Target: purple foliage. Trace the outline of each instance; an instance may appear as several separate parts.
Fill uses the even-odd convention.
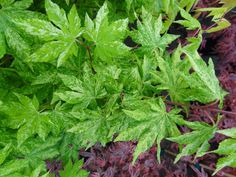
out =
[[[105,147],[98,145],[94,146],[88,151],[80,150],[80,156],[87,159],[83,167],[91,172],[90,177],[117,177],[115,176],[124,177],[185,177],[189,176],[196,177],[200,174],[207,176],[203,168],[199,170],[193,167],[193,165],[185,162],[180,162],[174,165],[173,160],[174,157],[166,153],[162,153],[162,161],[160,165],[156,159],[156,147],[154,146],[148,151],[141,154],[136,163],[132,166],[132,154],[136,146],[136,142],[115,142],[117,143],[112,143]],[[173,144],[167,143],[162,144],[165,145],[171,145]]]
[[[62,163],[62,161],[58,160],[47,160],[46,162],[46,166],[49,172],[56,175],[55,176],[55,177],[59,177],[59,171],[63,168]]]

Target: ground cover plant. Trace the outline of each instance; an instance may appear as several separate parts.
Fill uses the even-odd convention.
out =
[[[232,0],[211,1],[179,0],[109,0],[52,0],[0,0],[0,177],[41,177],[58,176],[64,177],[103,176],[186,176],[231,175],[226,173],[236,167],[236,123],[230,121],[236,117],[235,64],[235,22],[233,12],[236,2]],[[175,164],[182,166],[191,163],[192,173],[176,170]],[[207,165],[213,164],[213,170],[205,172]],[[214,55],[226,59],[219,62]],[[214,49],[207,47],[216,41]]]

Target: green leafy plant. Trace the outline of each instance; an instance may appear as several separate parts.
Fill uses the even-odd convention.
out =
[[[213,16],[213,20],[218,26],[204,31],[195,15],[188,13],[196,5],[196,0],[174,0],[164,1],[150,0],[146,1],[126,0],[119,2],[122,9],[118,9],[117,1],[105,2],[101,0],[83,1],[79,4],[73,4],[69,1],[60,2],[63,6],[49,0],[44,1],[45,13],[36,11],[37,7],[31,0],[9,1],[1,0],[0,19],[0,163],[0,177],[15,176],[50,176],[45,165],[45,160],[58,159],[63,161],[64,169],[59,172],[60,176],[88,176],[88,172],[81,170],[84,161],[77,159],[77,149],[82,148],[88,148],[99,142],[104,146],[111,141],[138,141],[133,158],[133,165],[141,154],[155,144],[157,148],[157,158],[160,163],[161,142],[166,139],[175,142],[180,145],[180,152],[177,156],[175,162],[186,156],[195,154],[196,159],[208,153],[215,153],[226,156],[219,159],[215,173],[227,166],[235,167],[236,141],[235,129],[223,130],[218,130],[218,125],[221,119],[220,114],[212,126],[204,122],[192,122],[187,119],[188,109],[192,102],[207,104],[214,102],[219,102],[219,110],[223,105],[223,100],[226,93],[221,87],[215,74],[214,65],[211,59],[206,63],[197,52],[202,40],[202,34],[206,32],[210,33],[227,27],[229,22],[222,24],[224,14],[235,6],[234,1],[223,0],[224,6],[220,8],[197,9],[194,13],[210,11],[209,16]],[[169,33],[170,26],[178,24],[187,30],[196,30],[196,35],[187,39],[185,44],[174,45],[181,36]],[[213,138],[216,132],[232,137],[221,142],[217,150],[210,151],[209,140]],[[135,43],[135,48],[123,41],[129,38]],[[180,130],[180,126],[188,127],[191,132],[184,133]],[[173,103],[177,106],[169,108],[168,102]],[[130,28],[128,26],[137,22],[137,26]],[[177,108],[180,104],[183,109]],[[179,12],[182,17],[177,17]]]
[[[220,158],[217,163],[217,168],[215,172],[215,174],[223,168],[227,166],[234,167],[236,166],[235,157],[235,144],[236,132],[236,128],[230,128],[232,129],[218,130],[217,132],[232,138],[230,138],[225,140],[221,142],[217,150],[212,151],[220,155],[224,155],[225,157]]]
[[[88,176],[88,172],[84,170],[79,169],[82,168],[83,162],[84,161],[76,161],[73,165],[72,161],[69,161],[65,166],[64,170],[60,172],[59,173],[61,177],[69,177],[67,176],[74,177],[86,177]]]

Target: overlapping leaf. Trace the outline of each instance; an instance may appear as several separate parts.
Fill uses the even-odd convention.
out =
[[[181,16],[186,20],[179,20],[175,21],[175,22],[180,24],[184,26],[185,27],[187,28],[185,29],[192,30],[197,29],[201,29],[201,25],[199,21],[193,17],[187,12],[183,9],[180,8],[180,12]]]
[[[169,34],[165,33],[162,37],[161,32],[161,31],[163,27],[161,14],[157,20],[149,13],[144,9],[143,8],[142,15],[142,22],[138,20],[137,22],[138,30],[135,30],[132,34],[132,38],[136,43],[141,44],[141,49],[145,54],[155,51],[159,51],[164,52],[164,51],[168,45],[176,39],[179,37],[176,35]]]
[[[218,149],[217,149],[212,152],[219,154],[219,155],[223,155],[224,157],[219,158],[217,163],[216,165],[216,169],[214,173],[215,174],[222,169],[227,166],[229,166],[235,168],[236,166],[236,132],[236,128],[229,128],[231,129],[219,130],[217,132],[227,136],[232,137],[221,142],[220,143]]]
[[[20,147],[18,148],[15,147],[16,151],[23,158],[19,159],[9,160],[0,167],[0,176],[8,177],[13,176],[19,177],[23,176],[30,177],[37,177],[42,175],[44,173],[41,172],[46,172],[46,167],[44,161],[45,159],[52,158],[56,157],[59,153],[56,146],[55,146],[61,138],[48,138],[46,143],[41,140],[35,139],[31,139],[29,140]]]
[[[7,1],[2,1],[0,2],[1,6],[0,13],[0,25],[1,23],[0,30],[0,58],[2,58],[6,53],[10,53],[17,57],[24,58],[25,58],[29,55],[31,47],[31,43],[28,37],[21,33],[21,32],[18,27],[14,24],[14,20],[19,19],[28,19],[37,18],[41,16],[42,16],[35,12],[33,12],[26,10],[32,3],[34,1],[30,0],[22,0],[20,1],[11,0]]]
[[[86,70],[85,69],[86,74],[84,74],[83,79],[79,79],[74,76],[64,75],[61,74],[60,76],[62,80],[66,87],[67,87],[71,90],[65,91],[59,91],[54,94],[59,97],[62,100],[70,104],[76,104],[82,108],[85,108],[89,106],[96,106],[97,104],[96,99],[101,99],[105,97],[107,93],[104,86],[103,82],[99,77],[93,76],[90,69]]]
[[[170,112],[166,112],[166,108],[164,103],[160,97],[159,99],[155,100],[141,101],[138,105],[135,110],[124,110],[124,112],[134,121],[130,123],[128,129],[121,132],[118,136],[115,141],[121,141],[138,140],[138,144],[136,148],[134,153],[133,162],[135,162],[139,155],[141,153],[147,150],[156,142],[158,148],[157,157],[160,162],[160,144],[162,140],[168,137],[172,137],[180,135],[179,131],[176,124],[182,116],[178,115],[180,110],[176,109],[171,110]]]
[[[59,172],[60,176],[63,177],[86,177],[88,176],[88,172],[82,169],[81,170],[83,163],[83,161],[82,160],[78,161],[79,160],[75,161],[74,165],[72,162],[73,161],[70,161],[65,165],[64,170]]]
[[[51,121],[49,113],[42,113],[38,112],[39,106],[39,104],[37,99],[35,96],[32,100],[25,96],[18,94],[16,94],[17,98],[18,98],[19,102],[14,102],[3,104],[5,105],[0,108],[0,111],[7,115],[7,117],[6,118],[2,120],[3,124],[10,128],[17,129],[18,129],[17,136],[18,144],[20,145],[23,143],[30,137],[37,134],[41,138],[42,138],[44,141],[47,136],[55,127],[54,123]]]
[[[3,163],[8,156],[12,150],[11,144],[7,144],[4,148],[0,150],[0,165]]]
[[[78,48],[76,43],[76,39],[82,34],[82,30],[80,26],[80,19],[77,13],[76,7],[74,5],[71,9],[70,12],[66,15],[65,11],[56,4],[49,0],[45,0],[45,6],[48,17],[51,22],[45,20],[37,19],[20,20],[16,20],[17,25],[24,29],[27,33],[31,35],[36,36],[41,40],[46,42],[34,53],[28,58],[32,61],[39,62],[49,62],[57,59],[57,65],[59,66],[69,58],[72,56],[77,56]]]
[[[130,93],[133,92],[140,94],[151,92],[156,90],[154,86],[152,85],[151,80],[151,72],[154,72],[156,69],[157,62],[155,58],[151,57],[144,56],[144,58],[138,61],[138,65],[133,65],[135,66],[125,69],[124,68],[124,73],[122,79],[122,81],[126,90],[130,92]]]
[[[177,162],[181,157],[191,155],[195,153],[196,153],[196,157],[200,157],[204,155],[208,150],[210,146],[211,145],[207,142],[212,138],[213,138],[216,131],[216,127],[213,127],[205,123],[195,122],[187,122],[185,120],[183,124],[187,126],[192,129],[193,129],[193,131],[189,133],[186,133],[182,135],[176,137],[168,138],[168,139],[181,145],[186,145],[176,157],[175,162]]]
[[[216,26],[212,26],[211,28],[206,30],[206,32],[210,33],[218,31],[226,28],[230,26],[230,22],[227,19],[223,18],[226,13],[232,9],[236,5],[235,1],[227,0],[223,0],[220,2],[224,4],[223,5],[222,7],[217,7],[203,8],[197,9],[197,11],[204,12],[209,12],[208,16],[212,17],[212,21],[216,23]]]
[[[188,99],[191,100],[195,100],[199,101],[203,103],[208,103],[213,101],[218,100],[222,103],[224,97],[227,93],[220,87],[219,82],[215,74],[214,65],[211,59],[209,59],[208,66],[207,65],[199,56],[195,51],[190,51],[191,47],[190,48],[186,48],[183,50],[187,57],[194,71],[191,75],[190,77],[186,77],[186,79],[190,86],[191,90],[191,91],[188,95]]]
[[[167,57],[164,59],[160,57],[157,56],[157,65],[159,69],[159,71],[153,71],[152,74],[152,81],[156,86],[157,84],[156,89],[160,91],[168,91],[168,95],[169,94],[172,101],[181,102],[185,102],[188,95],[185,93],[189,91],[189,85],[185,80],[183,76],[189,76],[190,64],[187,60],[181,60],[180,56],[181,56],[182,51],[181,53],[180,47],[178,47],[171,57]]]
[[[76,112],[71,112],[71,114],[75,117],[81,121],[76,125],[69,129],[68,132],[74,133],[78,134],[81,140],[81,146],[88,147],[92,146],[93,145],[98,142],[102,143],[104,145],[111,139],[108,137],[109,129],[107,118],[101,111],[97,111],[85,110],[84,111]]]
[[[100,8],[94,21],[94,23],[86,13],[85,22],[86,34],[83,36],[88,40],[94,42],[95,46],[94,53],[95,56],[105,60],[106,59],[115,58],[119,58],[128,54],[129,49],[123,42],[123,41],[126,36],[126,32],[128,24],[128,19],[123,19],[119,20],[109,23],[108,16],[109,11],[106,3],[104,3],[104,5]]]

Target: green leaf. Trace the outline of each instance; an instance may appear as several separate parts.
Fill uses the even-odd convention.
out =
[[[127,5],[126,10],[127,8],[128,13],[130,11],[132,3],[133,3],[133,0],[125,0],[125,1]]]
[[[73,5],[68,15],[69,30],[71,33],[72,34],[76,36],[81,32],[81,28],[80,30],[81,25],[81,21],[78,15],[77,10],[75,5]]]
[[[138,144],[135,150],[133,157],[133,164],[139,156],[139,154],[147,150],[155,143],[157,144],[157,158],[160,163],[160,144],[163,139],[180,135],[180,133],[177,127],[176,123],[178,119],[181,119],[181,116],[177,114],[179,111],[178,109],[174,109],[169,112],[166,112],[166,108],[164,103],[161,98],[156,100],[140,101],[140,104],[133,110],[124,110],[125,114],[129,116],[129,117],[133,119],[130,124],[128,128],[122,131],[114,141],[123,141],[138,140]]]
[[[33,2],[33,0],[23,0],[19,1],[11,0],[1,0],[0,4],[1,4],[3,8],[6,8],[19,9],[23,10],[29,8],[30,6]]]
[[[198,3],[198,0],[181,0],[179,3],[179,7],[183,8],[186,7],[186,11],[189,12],[190,11],[192,7],[194,7],[195,4]]]
[[[30,6],[33,2],[33,0],[23,0],[19,1],[15,1],[13,5],[14,8],[21,9],[26,9],[30,7]]]
[[[7,157],[8,157],[12,150],[11,144],[7,144],[4,148],[0,150],[0,165],[4,162]]]
[[[174,22],[182,25],[185,27],[187,28],[185,29],[192,30],[197,29],[201,29],[201,25],[199,21],[193,17],[187,12],[183,9],[180,8],[180,12],[181,16],[186,20],[178,20]]]
[[[0,3],[3,8],[5,8],[12,5],[12,3],[16,0],[1,0]]]
[[[11,174],[18,171],[28,167],[28,165],[29,165],[27,160],[11,160],[0,167],[0,177],[3,177]]]
[[[25,58],[29,55],[30,51],[30,46],[28,42],[21,36],[17,30],[9,27],[5,29],[4,34],[5,32],[5,37],[8,47],[12,50],[15,55],[21,57],[21,58]]]
[[[32,3],[32,0],[26,0],[16,1],[11,0],[7,1],[1,1],[1,5],[2,7],[0,10],[0,25],[1,23],[0,30],[0,45],[1,43],[0,52],[0,56],[3,56],[6,52],[7,47],[9,49],[8,53],[21,58],[25,58],[29,55],[31,48],[30,43],[31,45],[31,43],[30,39],[21,32],[14,22],[18,19],[29,19],[41,17],[43,16],[38,14],[40,13],[33,12],[26,10],[25,9],[29,7]]]
[[[6,147],[10,144],[16,144],[16,136],[14,132],[10,131],[7,129],[3,129],[1,130],[0,131],[0,145],[4,147]]]
[[[78,112],[71,112],[71,113],[75,118],[79,119],[79,122],[68,130],[66,131],[73,133],[78,134],[81,140],[81,146],[87,147],[87,148],[92,146],[93,145],[98,142],[102,143],[104,145],[111,139],[108,136],[109,129],[108,125],[108,121],[106,121],[107,118],[100,112],[102,111],[94,111],[86,109],[86,110]]]
[[[17,25],[21,27],[23,29],[29,34],[34,36],[38,36],[39,39],[45,41],[50,41],[54,39],[59,38],[63,35],[63,32],[61,31],[57,28],[51,23],[47,21],[40,19],[26,19],[24,20],[18,20],[16,21]]]
[[[40,115],[35,115],[35,117],[31,118],[33,119],[29,121],[25,124],[18,130],[17,137],[19,145],[20,145],[26,140],[30,137],[36,134],[38,134],[40,138],[42,138],[44,141],[50,131],[50,126],[54,125],[53,124],[50,120],[47,114],[42,114]]]
[[[221,142],[220,143],[218,149],[213,151],[211,151],[220,155],[224,155],[225,157],[220,158],[217,163],[216,165],[216,169],[213,175],[215,174],[222,169],[227,166],[235,168],[236,166],[236,140],[234,139],[227,139]]]
[[[216,21],[217,26],[215,27],[209,28],[211,29],[206,30],[207,33],[210,33],[219,31],[229,27],[231,25],[229,21],[224,18],[223,18],[218,21]]]
[[[43,168],[44,168],[43,165],[39,165],[39,167],[38,167],[31,173],[30,177],[36,177],[40,176],[40,174]]]
[[[56,3],[54,3],[50,0],[45,0],[45,6],[47,15],[50,21],[52,22],[61,29],[65,32],[68,31],[68,26],[69,26],[65,11],[59,7]]]
[[[76,43],[77,38],[82,34],[82,30],[80,26],[80,19],[77,13],[76,7],[73,5],[67,16],[64,10],[59,8],[59,6],[49,0],[46,0],[45,3],[46,11],[49,18],[50,22],[40,19],[19,20],[15,20],[15,23],[30,35],[35,36],[42,40],[46,42],[27,59],[35,62],[49,62],[53,61],[57,58],[57,67],[61,66],[64,62],[73,56],[77,56],[78,52],[78,47]],[[53,22],[57,27],[53,26]]]
[[[118,20],[109,24],[108,19],[108,10],[107,5],[105,2],[101,8],[100,8],[94,21],[94,23],[86,14],[85,23],[86,33],[84,37],[88,40],[94,42],[96,47],[95,46],[94,52],[95,56],[105,60],[113,58],[119,58],[124,56],[128,54],[129,48],[123,42],[126,36],[126,31],[128,24],[128,19],[126,19]]]
[[[226,94],[226,92],[220,87],[219,82],[215,74],[214,65],[211,59],[209,59],[208,66],[207,65],[199,56],[189,50],[183,49],[185,50],[183,50],[191,64],[194,71],[194,73],[190,75],[192,76],[186,78],[187,82],[189,82],[189,84],[191,88],[191,92],[188,98],[190,100],[195,100],[199,101],[203,103],[208,103],[213,101],[218,100],[222,103],[223,99]]]
[[[193,131],[189,133],[186,133],[182,135],[176,137],[168,138],[168,140],[175,142],[181,145],[186,145],[176,157],[175,162],[179,161],[180,158],[184,156],[188,156],[193,154],[196,153],[196,157],[200,157],[204,155],[207,151],[209,149],[210,145],[208,142],[211,138],[213,138],[216,131],[216,128],[208,125],[209,124],[203,123],[199,124],[197,121],[195,126],[194,124],[196,123],[194,122],[190,124],[185,122],[184,124],[188,126],[193,129]]]
[[[81,80],[76,78],[77,77],[66,75],[60,75],[61,78],[63,82],[70,90],[57,92],[54,94],[57,96],[62,100],[70,104],[78,104],[81,108],[85,108],[89,106],[91,104],[97,104],[97,99],[101,99],[105,97],[107,94],[103,83],[100,77],[99,76],[95,77],[90,74],[92,73],[88,74],[85,74]]]
[[[211,20],[216,21],[218,19],[222,18],[226,12],[227,8],[221,7],[213,7],[211,8],[205,8],[197,9],[197,11],[202,12],[211,12],[207,15],[210,16],[211,16],[214,18]]]
[[[68,46],[64,41],[50,41],[50,42],[43,44],[43,46],[36,51],[31,55],[29,59],[34,62],[49,62],[60,56],[61,52],[65,50]],[[45,54],[46,52],[46,56]]]
[[[223,3],[223,7],[222,5],[223,8],[227,8],[227,11],[229,11],[235,7],[236,5],[236,1],[232,0],[221,0],[220,3]]]
[[[60,137],[55,137],[50,136],[44,141],[38,137],[36,138],[31,138],[26,141],[22,146],[18,147],[17,146],[18,153],[20,153],[26,159],[30,162],[31,167],[36,168],[37,168],[39,164],[45,164],[44,160],[47,159],[51,159],[57,157],[59,154],[58,146],[61,139]]]
[[[141,47],[142,51],[147,54],[153,51],[158,51],[159,49],[162,53],[164,51],[168,45],[176,39],[178,38],[178,36],[165,33],[162,37],[161,35],[161,31],[163,27],[161,14],[157,20],[149,13],[144,9],[142,11],[142,22],[138,20],[137,22],[138,30],[135,30],[132,34],[131,32],[132,38],[136,43],[143,45]]]
[[[38,112],[38,103],[35,97],[33,100],[32,100],[25,96],[18,94],[15,95],[18,97],[19,102],[11,102],[4,105],[1,109],[1,111],[5,113],[9,118],[3,120],[3,124],[9,127],[14,129],[18,129],[17,134],[17,140],[19,145],[20,145],[25,142],[28,138],[34,136],[32,135],[38,134],[41,139],[45,140],[45,139],[55,126],[54,124],[50,119],[49,113],[42,113]]]
[[[197,11],[204,12],[211,12],[207,15],[210,16],[212,16],[212,21],[216,23],[217,26],[215,27],[211,27],[211,28],[206,30],[207,33],[210,33],[218,31],[226,28],[230,26],[230,22],[224,18],[223,17],[227,12],[229,10],[234,6],[236,5],[231,2],[229,1],[231,0],[226,0],[224,5],[222,7],[218,7],[206,8],[197,9]],[[223,1],[222,3],[224,3]]]
[[[5,39],[2,33],[0,31],[0,60],[6,53],[6,46]]]
[[[126,70],[125,69],[125,73],[122,79],[123,85],[124,83],[125,90],[129,91],[129,93],[134,92],[141,94],[151,92],[156,91],[155,87],[152,85],[151,80],[152,76],[151,73],[156,71],[157,62],[153,57],[149,57],[145,56],[139,61],[138,62],[138,66],[134,66]],[[129,81],[133,80],[132,81],[132,82]]]
[[[189,75],[189,71],[191,67],[189,62],[187,61],[189,60],[182,60],[180,57],[182,53],[180,49],[182,48],[178,47],[172,55],[173,56],[169,56],[164,59],[159,56],[157,56],[157,64],[160,70],[158,71],[153,71],[152,74],[152,81],[156,86],[157,84],[156,89],[162,91],[167,91],[170,96],[171,100],[175,102],[185,102],[187,97],[186,92],[190,91],[189,90],[189,85],[185,80],[183,76],[183,75],[187,76]]]
[[[74,165],[71,160],[65,165],[64,170],[59,171],[60,176],[63,177],[88,177],[89,173],[86,171],[81,169],[83,164],[83,162],[82,160],[78,161],[77,159],[74,163]]]
[[[224,135],[228,136],[232,138],[236,138],[236,128],[228,128],[230,129],[218,130],[217,132]]]
[[[71,160],[71,159],[73,160],[78,158],[78,148],[79,150],[82,146],[81,145],[80,138],[79,134],[77,134],[66,132],[63,137],[62,142],[61,141],[59,149],[61,160],[64,160],[62,161],[67,162]]]

